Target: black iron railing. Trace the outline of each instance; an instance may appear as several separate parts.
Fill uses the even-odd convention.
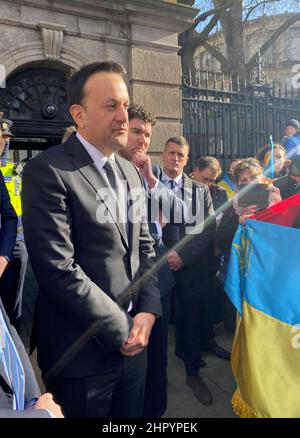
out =
[[[202,155],[212,155],[218,158],[225,168],[229,160],[238,157],[254,156],[258,149],[268,142],[269,136],[272,135],[275,142],[279,142],[283,137],[287,121],[292,118],[300,120],[300,90],[281,86],[276,84],[244,84],[235,91],[231,87],[227,89],[221,89],[207,88],[200,84],[191,85],[187,80],[183,80],[182,90],[183,96],[183,131],[191,146],[190,155],[190,169],[194,165],[196,158]]]

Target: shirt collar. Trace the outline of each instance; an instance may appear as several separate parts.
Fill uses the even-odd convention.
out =
[[[94,162],[97,166],[103,168],[108,158],[94,146],[91,144],[83,137],[82,137],[77,131],[76,136],[78,139],[82,144]],[[115,154],[112,154],[109,158],[115,161]]]
[[[183,174],[179,174],[176,178],[173,179],[168,176],[163,172],[162,173],[162,182],[166,183],[170,181],[175,181],[176,185],[176,187],[181,188],[182,188],[183,182]]]

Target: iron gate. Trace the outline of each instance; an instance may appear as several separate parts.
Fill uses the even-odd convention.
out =
[[[300,119],[300,91],[277,86],[245,84],[243,91],[223,90],[205,88],[189,84],[184,79],[182,88],[183,98],[183,131],[190,144],[190,169],[194,165],[197,157],[205,155],[212,155],[219,159],[225,169],[228,162],[237,157],[241,158],[255,155],[258,148],[268,143],[271,133],[275,142],[280,142],[284,134],[286,123],[290,118]]]

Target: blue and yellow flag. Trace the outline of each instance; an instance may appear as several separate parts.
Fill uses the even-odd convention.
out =
[[[300,417],[300,230],[280,225],[254,220],[246,220],[246,226],[239,226],[232,247],[225,284],[225,290],[238,311],[237,324],[232,353],[232,366],[237,385],[237,389],[232,400],[234,410],[240,417]]]

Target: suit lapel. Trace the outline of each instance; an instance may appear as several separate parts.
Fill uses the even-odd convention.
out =
[[[183,174],[183,191],[184,201],[188,208],[189,208],[192,202],[193,198],[193,183],[191,179],[185,174]]]
[[[128,241],[125,229],[119,222],[115,215],[116,210],[112,207],[114,203],[111,204],[107,198],[100,189],[107,187],[107,183],[104,177],[99,171],[94,163],[92,159],[81,143],[74,134],[65,144],[66,153],[70,156],[70,160],[91,186],[99,197],[103,201],[107,208],[112,218],[115,225],[118,229],[121,235],[126,246],[128,247]]]
[[[136,232],[136,226],[134,226],[134,221],[128,219],[129,210],[131,207],[133,202],[130,196],[130,195],[135,187],[133,187],[131,180],[132,180],[132,176],[131,176],[129,171],[126,166],[122,165],[120,162],[119,156],[115,154],[115,160],[121,175],[126,182],[128,199],[127,206],[128,211],[127,212],[128,237],[128,245],[131,249],[132,247],[132,243],[134,239],[134,232]]]

